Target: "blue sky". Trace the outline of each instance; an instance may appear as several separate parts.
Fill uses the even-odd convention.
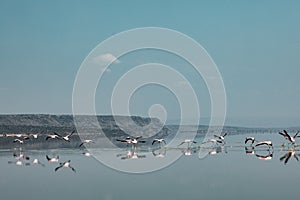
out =
[[[299,86],[300,62],[299,54],[300,50],[300,1],[294,1],[162,1],[31,1],[0,1],[0,112],[4,114],[9,113],[54,113],[59,114],[72,112],[72,92],[74,80],[78,69],[83,60],[98,43],[115,34],[133,28],[151,26],[170,28],[181,32],[193,38],[205,48],[215,61],[222,75],[227,93],[227,124],[255,126],[291,126],[300,124],[300,90]],[[132,106],[133,114],[147,115],[146,105],[151,104],[154,100],[141,103],[141,97],[147,93],[147,88],[140,95],[136,94],[137,106]],[[139,56],[144,56],[146,61],[159,60],[156,52],[144,53]],[[129,56],[127,66],[138,62],[138,56]],[[109,114],[104,105],[99,105],[99,113]],[[160,91],[149,87],[149,92],[152,96]],[[209,110],[204,107],[202,116],[209,116]],[[175,111],[168,116],[173,119],[178,118]],[[163,95],[158,95],[156,99],[164,100]],[[177,101],[172,101],[170,107],[175,106]],[[205,103],[209,104],[207,97],[203,97]],[[127,65],[123,61],[118,66]],[[174,98],[169,95],[170,100]]]

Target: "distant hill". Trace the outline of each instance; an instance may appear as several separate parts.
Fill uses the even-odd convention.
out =
[[[48,132],[47,128],[51,127],[54,128],[71,129],[75,129],[74,119],[72,115],[57,115],[35,114],[21,114],[19,115],[0,115],[0,121],[1,133],[19,133],[29,131],[35,131],[32,129],[38,129],[43,127],[44,131]],[[92,116],[83,115],[79,116],[77,121],[80,127],[85,127],[92,130],[97,128],[100,123],[102,129],[118,130],[120,125],[124,128],[134,127],[137,125],[142,127],[147,126],[151,121],[153,125],[154,123],[153,130],[157,127],[162,127],[161,123],[158,119],[154,118],[147,118],[136,116],[97,116],[97,121],[94,121]],[[2,127],[12,127],[9,132]],[[25,127],[32,128],[28,130],[25,130],[24,131]],[[117,125],[115,120],[116,120],[120,123]],[[17,127],[22,127],[20,129]]]
[[[99,136],[99,133],[115,142],[115,138],[123,138],[130,135],[128,133],[132,136],[142,135],[145,139],[156,134],[156,137],[162,137],[166,135],[168,131],[168,129],[162,125],[158,119],[154,118],[148,118],[136,116],[97,116],[95,121],[95,117],[83,115],[78,117],[76,121],[79,126],[75,127],[74,119],[72,115],[58,115],[36,114],[21,114],[19,115],[0,115],[0,136],[8,134],[31,134],[38,133],[42,136],[38,139],[27,142],[26,143],[35,148],[41,147],[42,148],[72,148],[78,146],[81,142],[77,133],[73,135],[70,143],[59,140],[55,140],[45,143],[45,135],[56,132],[63,135],[76,129],[80,133],[84,134],[88,137],[92,137]],[[0,148],[10,148],[12,145],[12,138],[2,137],[0,140]],[[136,127],[143,127],[143,132],[142,129]],[[98,128],[100,123],[101,129]],[[149,125],[151,121],[151,126]],[[118,125],[116,122],[117,119]]]

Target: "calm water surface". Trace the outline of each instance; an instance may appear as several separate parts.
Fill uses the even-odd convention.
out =
[[[82,155],[83,150],[75,149],[65,149],[34,151],[23,151],[31,159],[23,163],[30,163],[37,158],[42,164],[18,166],[14,163],[18,160],[13,157],[13,153],[20,153],[16,150],[1,150],[0,155],[0,185],[1,199],[9,200],[22,199],[42,199],[46,200],[59,199],[81,200],[86,199],[105,199],[109,200],[146,199],[222,199],[294,199],[299,197],[298,190],[300,183],[300,164],[295,157],[291,157],[285,165],[285,157],[280,161],[281,157],[288,153],[288,149],[282,150],[280,146],[285,140],[277,134],[247,134],[247,136],[253,135],[259,140],[272,140],[276,146],[274,151],[259,147],[251,156],[246,154],[243,142],[246,135],[230,135],[227,139],[226,148],[214,155],[209,155],[203,159],[199,159],[197,152],[189,156],[183,156],[173,164],[161,170],[144,174],[132,174],[120,172],[105,166],[92,157]],[[70,165],[75,169],[76,173],[68,168],[55,169],[60,164],[47,162],[46,155],[52,156],[59,155],[60,162],[71,160]],[[296,154],[300,153],[296,148]],[[145,156],[153,156],[152,153]],[[129,159],[123,162],[131,162]],[[201,144],[201,139],[197,138]],[[169,156],[167,151],[165,156]]]

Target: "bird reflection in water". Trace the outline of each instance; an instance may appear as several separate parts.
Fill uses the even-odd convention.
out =
[[[247,147],[246,145],[245,150],[246,155],[254,155],[255,153],[255,148],[253,146]]]
[[[187,148],[182,150],[182,154],[185,156],[190,156],[196,153],[197,152],[197,148],[192,147],[188,146]]]
[[[19,160],[20,159],[28,160],[31,159],[27,156],[25,156],[25,153],[21,151],[19,154],[15,153],[13,155],[14,158]]]
[[[30,165],[29,160],[31,159],[27,156],[24,155],[26,154],[22,151],[18,152],[20,153],[15,153],[13,154],[13,158],[17,159],[15,160],[17,161],[8,161],[8,164],[13,164],[19,166],[26,166]]]
[[[270,151],[270,148],[274,149],[274,147],[272,141],[262,141],[258,142],[255,146],[256,147],[263,146],[267,146]]]
[[[16,160],[17,161],[8,161],[8,164],[14,164],[18,166],[25,166],[40,165],[44,167],[45,165],[36,158],[32,159],[32,161],[30,161],[31,158],[27,156],[25,156],[25,153],[21,151],[20,153],[14,153],[13,156]]]
[[[294,149],[290,149],[284,156],[280,157],[280,159],[278,159],[282,162],[283,160],[285,166],[289,161],[291,157],[295,158],[298,162],[299,160],[298,156],[300,156],[300,154],[296,154],[295,150]]]
[[[187,144],[187,147],[186,148],[181,150],[183,155],[186,156],[190,156],[194,153],[196,153],[196,149],[192,147],[192,144],[196,144],[197,142],[191,139],[185,139],[185,140],[181,142],[178,146],[178,147],[184,144]]]
[[[32,159],[34,160],[29,164],[32,165],[40,165],[44,167],[46,166],[42,163],[42,162],[35,158],[36,159]]]
[[[269,151],[268,150],[268,154],[264,155],[258,154],[257,153],[255,154],[257,158],[264,161],[269,160],[271,160],[273,157],[273,152]]]
[[[137,147],[135,145],[132,149],[128,150],[127,151],[126,153],[122,154],[118,154],[117,157],[121,157],[122,160],[131,159],[141,159],[147,157],[144,155],[138,155],[137,151]]]
[[[271,160],[273,157],[273,151],[269,151],[271,150],[269,149],[265,151],[262,151],[262,150],[259,152],[268,152],[265,154],[261,154],[257,153],[257,152],[253,146],[249,146],[251,147],[245,147],[245,151],[246,155],[254,155],[259,159],[264,161],[269,160]]]
[[[213,147],[209,152],[209,155],[215,155],[220,153],[223,152],[227,153],[227,149],[226,146],[222,145],[222,146]]]
[[[89,152],[84,152],[81,154],[87,157],[91,157],[93,155]]]
[[[166,155],[166,149],[164,148],[159,148],[157,149],[153,149],[152,152],[153,156],[157,158],[164,158]]]
[[[27,163],[21,160],[16,160],[18,161],[8,161],[8,164],[14,164],[18,166],[27,166],[31,164],[29,163]]]

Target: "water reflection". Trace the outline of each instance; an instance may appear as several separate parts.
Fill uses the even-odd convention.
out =
[[[186,156],[190,156],[196,153],[197,153],[198,149],[199,148],[189,146],[186,148],[181,150],[183,155]]]
[[[247,146],[246,145],[245,150],[246,155],[254,155],[259,159],[264,161],[269,160],[271,160],[273,157],[274,150],[268,149],[260,149],[258,150],[254,148],[256,147],[251,146]]]
[[[246,155],[253,155],[260,160],[264,161],[268,161],[273,159],[276,152],[282,152],[286,151],[286,153],[279,158],[280,162],[283,162],[285,166],[292,158],[299,161],[300,154],[299,149],[291,148],[287,150],[278,148],[278,147],[274,149],[270,148],[260,148],[253,146],[228,146],[222,145],[220,146],[209,147],[209,155],[222,155],[222,153],[229,154],[233,151],[244,149]],[[135,145],[131,147],[124,148],[123,153],[114,154],[115,150],[111,152],[112,160],[114,156],[115,157],[122,160],[136,160],[143,159],[149,157],[164,159],[168,157],[168,151],[177,151],[181,152],[183,156],[192,156],[196,154],[202,146],[194,146],[194,147],[189,144],[186,145],[188,146],[179,148],[180,147],[173,148],[163,147],[165,146],[150,148],[146,148]],[[7,163],[11,165],[22,166],[37,166],[46,167],[45,162],[49,163],[49,167],[53,163],[59,163],[58,165],[54,165],[52,169],[56,172],[64,168],[68,169],[74,172],[77,171],[73,165],[71,165],[71,159],[63,159],[64,162],[60,162],[60,155],[54,152],[52,154],[47,154],[44,156],[45,161],[40,158],[30,154],[31,152],[27,152],[23,149],[18,152],[13,152],[11,158]],[[92,157],[92,153],[85,150],[76,150],[77,154],[87,157]],[[75,153],[71,153],[72,156]],[[198,157],[192,157],[195,159]]]
[[[20,159],[28,160],[31,159],[27,156],[25,156],[25,153],[21,151],[22,152],[16,153],[14,153],[13,156],[14,158],[19,160]]]
[[[38,159],[36,158],[31,159],[29,156],[25,156],[25,153],[21,151],[22,152],[17,153],[13,153],[13,158],[17,160],[15,161],[8,161],[8,164],[13,164],[19,166],[25,166],[40,165],[44,167],[46,166]]]
[[[268,151],[266,152],[264,153],[266,154],[259,154],[257,153],[255,154],[257,158],[264,161],[269,160],[271,160],[273,157],[273,152],[269,151]]]
[[[123,160],[130,159],[139,159],[147,157],[144,155],[139,155],[137,152],[137,148],[132,148],[131,150],[127,150],[127,152],[123,154],[118,154],[117,157],[119,157]]]
[[[166,156],[166,152],[167,152],[166,148],[160,148],[156,149],[153,149],[152,152],[153,156],[157,158],[164,158]]]
[[[247,147],[246,145],[245,149],[246,155],[254,155],[255,153],[255,148],[253,146]]]
[[[227,151],[227,147],[223,145],[222,146],[218,146],[213,148],[209,151],[209,155],[214,155],[218,154],[222,152],[229,153]]]
[[[82,154],[87,157],[89,157],[93,155],[89,152],[83,152]]]
[[[40,165],[44,167],[46,166],[36,158],[32,160],[34,161],[31,162],[31,165]]]
[[[281,157],[280,158],[279,160],[284,162],[285,165],[288,163],[291,157],[295,158],[298,162],[299,160],[298,156],[300,156],[300,154],[295,152],[295,151],[294,149],[290,149],[286,154]]]
[[[285,139],[276,133],[272,135],[266,134],[254,135],[259,141],[270,140],[274,143],[274,150],[266,145],[255,147],[256,141],[251,147],[251,142],[244,144],[245,135],[233,135],[226,138],[226,146],[219,143],[212,147],[207,147],[201,144],[202,138],[196,138],[197,143],[177,145],[184,141],[187,137],[180,137],[173,147],[168,144],[168,137],[166,141],[167,144],[155,142],[152,146],[153,138],[149,139],[146,143],[138,143],[135,148],[129,143],[127,148],[125,142],[123,148],[107,149],[109,159],[115,160],[126,165],[155,162],[164,162],[176,153],[183,156],[169,167],[159,171],[138,175],[117,172],[97,162],[92,155],[96,155],[98,149],[87,151],[84,147],[78,148],[81,143],[77,143],[76,148],[70,149],[53,149],[35,150],[25,148],[26,144],[20,149],[4,150],[0,151],[0,163],[2,170],[0,185],[1,184],[3,199],[18,199],[23,198],[24,192],[32,193],[33,199],[55,199],[58,193],[65,199],[132,199],[132,194],[128,193],[134,185],[135,191],[141,191],[137,195],[147,199],[160,198],[169,199],[176,199],[190,197],[187,199],[236,199],[242,196],[247,196],[245,191],[255,191],[254,195],[245,199],[249,199],[265,195],[265,188],[272,191],[272,198],[266,199],[278,199],[280,192],[279,182],[286,182],[291,183],[287,189],[287,198],[297,197],[296,191],[299,174],[295,173],[298,169],[300,152],[297,146],[290,150],[286,145],[283,149],[280,145]],[[198,153],[201,148],[208,148],[209,155],[204,159],[198,159]],[[56,192],[43,196],[48,188]],[[21,178],[27,181],[25,185],[17,181]],[[15,190],[22,191],[19,196],[10,196],[16,194]],[[256,171],[250,176],[244,171]],[[153,191],[158,191],[159,195],[153,196]],[[100,156],[105,156],[101,148]],[[177,189],[184,187],[185,191]],[[116,193],[116,188],[121,191]]]
[[[146,160],[149,162],[158,162],[164,159],[168,159],[168,156],[175,152],[182,155],[194,159],[198,159],[194,155],[198,153],[201,148],[206,148],[209,155],[219,155],[218,160],[223,155],[232,153],[232,151],[244,151],[243,155],[254,155],[254,158],[264,161],[268,161],[273,160],[274,156],[279,152],[284,152],[284,154],[279,157],[279,161],[284,163],[284,166],[293,159],[299,162],[300,153],[297,145],[295,141],[298,136],[298,132],[292,136],[285,131],[278,133],[284,137],[284,139],[288,140],[290,145],[286,146],[279,145],[282,141],[279,140],[283,138],[277,136],[276,140],[270,140],[263,135],[256,136],[260,141],[253,137],[238,136],[240,139],[233,139],[238,137],[236,136],[230,136],[226,133],[220,136],[216,135],[214,137],[196,145],[201,139],[197,138],[195,140],[184,138],[178,139],[173,147],[168,145],[168,140],[160,137],[148,139],[149,140],[144,139],[140,136],[136,137],[117,138],[112,139],[120,143],[124,143],[123,148],[113,149],[108,149],[108,155],[113,160],[128,160],[126,163],[132,163],[129,160]],[[73,172],[77,171],[76,161],[71,163],[72,158],[66,156],[61,159],[61,155],[55,149],[49,150],[45,150],[45,154],[41,157],[35,156],[32,151],[26,150],[20,142],[16,142],[21,148],[15,149],[10,153],[10,159],[6,161],[9,165],[24,166],[38,166],[45,167],[46,163],[56,172],[61,171],[65,168]],[[91,139],[87,139],[77,144],[77,149],[70,151],[70,155],[75,155],[87,157],[93,157],[94,151],[88,152],[84,146],[95,142]],[[28,137],[33,140],[42,136],[39,134],[18,134],[20,135],[6,136],[4,137],[13,137],[10,141],[17,140],[29,140]],[[53,140],[61,139],[62,136],[56,133],[47,135],[43,139],[44,143],[47,138]],[[74,132],[65,135],[65,141],[70,140]],[[204,143],[213,143],[213,146],[205,146]],[[144,162],[142,161],[131,161],[134,162]]]
[[[69,161],[66,161],[62,163],[60,163],[58,167],[55,168],[55,172],[62,168],[66,168],[71,170],[76,173],[76,172],[75,168],[70,165],[71,161],[72,160],[67,160]]]
[[[273,145],[272,141],[268,141],[270,140],[266,141],[261,141],[256,144],[255,147],[263,146],[267,146],[269,150],[271,147],[273,149],[274,148]]]
[[[30,164],[30,163],[20,160],[16,160],[18,161],[8,161],[8,164],[13,164],[19,166],[29,166]]]

